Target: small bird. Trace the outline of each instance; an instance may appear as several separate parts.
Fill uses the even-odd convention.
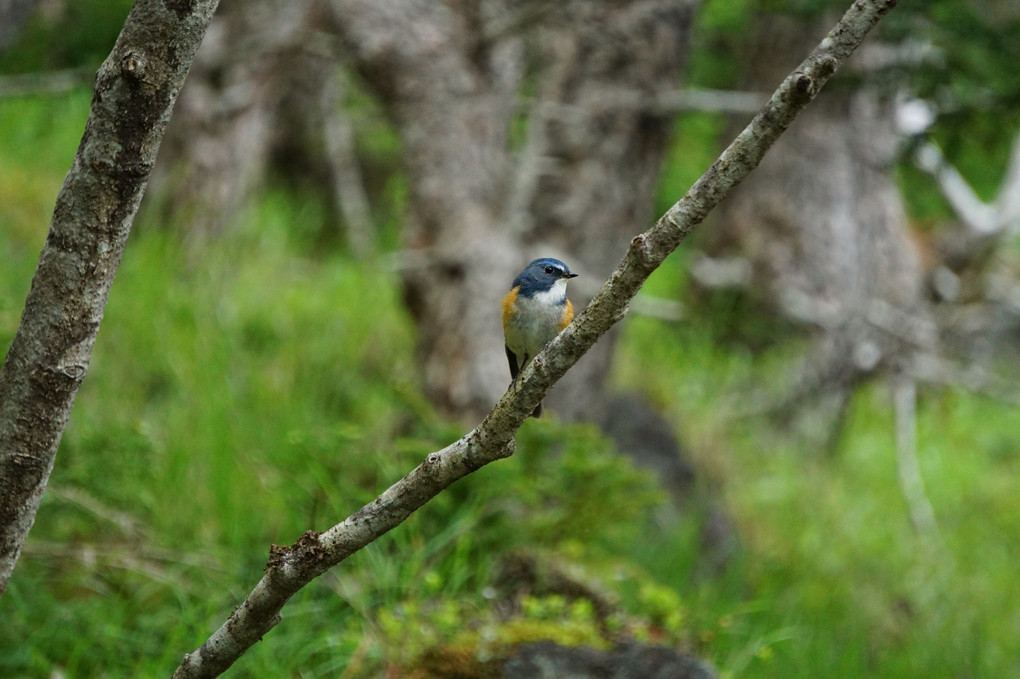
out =
[[[510,291],[502,301],[502,316],[506,353],[514,385],[519,374],[533,357],[550,341],[572,321],[574,313],[572,305],[566,296],[567,281],[577,276],[561,261],[551,258],[541,258],[533,261],[514,279]],[[540,402],[531,415],[536,418],[541,416],[542,406]]]

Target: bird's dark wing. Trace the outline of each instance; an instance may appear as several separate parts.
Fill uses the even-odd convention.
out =
[[[520,369],[518,363],[516,354],[512,352],[510,348],[505,345],[506,354],[508,361],[512,379],[516,379]]]
[[[512,378],[512,386],[516,385],[516,380],[520,370],[516,354],[507,346],[505,344],[505,348],[508,361]],[[542,403],[540,402],[533,411],[531,416],[537,418],[541,417],[542,409]],[[522,363],[528,361],[528,357],[526,354]]]

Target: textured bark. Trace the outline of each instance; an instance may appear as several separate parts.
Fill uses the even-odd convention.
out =
[[[176,97],[218,1],[170,2],[139,0],[131,11],[115,47],[98,72],[91,111],[78,152],[58,196],[50,227],[16,335],[0,371],[0,594],[4,591],[32,523],[54,462],[56,451],[79,387],[85,375],[112,281]]]
[[[895,4],[895,0],[858,0],[817,48],[780,86],[769,102],[695,185],[646,232],[634,238],[622,261],[586,309],[521,372],[518,389],[508,390],[480,424],[464,437],[440,451],[429,454],[421,464],[368,505],[324,533],[309,532],[288,548],[274,547],[263,578],[223,624],[199,649],[187,655],[173,675],[177,679],[218,676],[281,620],[281,607],[305,584],[393,528],[453,482],[491,462],[512,454],[516,431],[555,382],[624,315],[629,304],[652,271],[670,254],[736,184],[755,168],[769,148],[876,23]]]

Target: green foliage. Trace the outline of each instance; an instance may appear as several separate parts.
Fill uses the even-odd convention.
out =
[[[880,36],[891,45],[905,45],[902,58],[874,77],[898,93],[909,92],[938,106],[938,119],[930,135],[983,199],[991,200],[1000,185],[1010,150],[1010,141],[1020,125],[1020,27],[1020,15],[1013,0],[987,0],[977,3],[960,0],[902,0],[878,27]],[[755,15],[768,14],[808,17],[827,11],[831,14],[844,11],[848,3],[825,0],[708,0],[699,9],[693,40],[695,46],[686,78],[692,87],[739,89],[746,86],[741,79],[747,58],[748,33],[754,29]],[[901,172],[903,195],[911,217],[925,228],[946,220],[951,212],[929,177],[915,169],[906,155]],[[677,153],[700,153],[713,148],[687,142],[692,131],[713,142],[723,129],[721,116],[683,116]],[[659,206],[663,210],[685,191],[690,182],[672,183],[667,176]],[[703,169],[701,160],[694,164],[677,159],[667,165],[674,172],[681,168],[696,169],[695,179]],[[691,119],[703,118],[692,127]]]
[[[269,544],[290,542],[309,528],[321,529],[350,514],[436,449],[463,433],[439,420],[418,390],[413,330],[399,299],[398,277],[380,261],[357,262],[337,252],[310,254],[312,233],[293,229],[292,223],[318,220],[322,206],[287,191],[267,190],[228,236],[205,248],[140,223],[121,263],[91,365],[19,571],[2,603],[5,623],[0,629],[0,674],[15,676],[168,674],[182,653],[197,646],[259,577]],[[503,620],[486,592],[501,556],[521,548],[544,549],[567,560],[606,562],[617,559],[663,499],[649,475],[634,470],[593,428],[531,421],[518,437],[518,454],[463,481],[287,606],[286,621],[238,665],[237,676],[288,675],[298,670],[315,675],[377,676],[389,662],[414,662],[439,642],[454,642],[466,619],[487,619],[499,643],[550,637],[578,643],[599,638],[585,602],[532,596],[519,617]],[[0,231],[0,247],[10,256],[2,273],[2,335],[9,339],[15,329],[43,227],[26,219],[24,228]],[[36,102],[23,102],[25,127],[2,142],[28,147],[50,133],[34,120],[41,117],[70,129],[82,123]],[[14,153],[7,177],[16,178],[17,161],[37,174],[41,193],[56,194],[66,157]],[[50,209],[15,187],[30,215]],[[0,109],[13,122],[20,104]]]
[[[627,326],[617,378],[623,385],[644,387],[681,423],[685,440],[699,443],[693,450],[702,479],[728,508],[739,529],[743,550],[736,563],[722,576],[705,577],[685,553],[696,538],[681,530],[660,542],[637,547],[631,556],[648,570],[653,580],[680,592],[689,627],[724,676],[997,676],[1017,673],[1020,647],[1009,618],[1020,602],[1012,581],[1020,551],[1020,505],[1016,479],[1019,412],[1013,407],[953,391],[922,393],[918,422],[921,472],[941,530],[941,538],[914,533],[898,482],[890,398],[880,384],[861,391],[855,399],[835,455],[812,450],[761,418],[733,418],[732,409],[746,404],[735,394],[747,394],[747,384],[774,383],[790,363],[786,347],[756,353],[717,343],[712,319],[670,328],[650,319],[635,319]]]
[[[75,0],[74,2],[54,3],[42,11],[37,11],[23,29],[16,43],[0,56],[0,73],[12,73],[33,72],[78,67],[96,68],[108,54],[117,37],[132,4],[131,0]]]
[[[56,193],[70,166],[88,114],[91,93],[82,89],[54,99],[38,99],[0,100],[0,184],[0,201],[3,230],[17,238],[4,238],[3,247],[38,249],[42,245]],[[12,257],[3,260],[14,265],[26,258],[12,251]],[[7,273],[6,265],[0,272],[1,277]]]
[[[69,167],[88,112],[90,92],[77,91],[56,99],[42,100],[0,100],[0,232],[0,345],[5,351],[13,337],[35,266],[35,258],[44,239],[56,193]]]
[[[1011,0],[988,0],[978,3],[955,0],[904,0],[882,25],[882,34],[894,42],[904,41],[926,50],[894,69],[893,77],[900,86],[935,104],[938,110],[938,118],[931,136],[984,200],[990,200],[1001,183],[1010,148],[1010,140],[1020,126],[1020,72],[1015,66],[1020,60],[1020,14]],[[907,170],[905,194],[912,214],[926,221],[938,211],[944,212],[941,199],[930,188],[930,180],[915,180]]]
[[[681,115],[677,120],[674,131],[674,141],[669,150],[656,198],[656,213],[661,214],[671,207],[716,159],[721,141],[721,136],[725,128],[725,122],[720,116],[702,113]]]
[[[751,11],[752,0],[715,1],[700,4],[692,34],[692,40],[695,48],[692,52],[686,78],[692,86],[708,88],[729,89],[737,88],[742,70],[742,56],[745,46],[740,37],[750,31],[753,15]]]
[[[1011,115],[1015,120],[1017,104],[1020,99],[1020,75],[1015,67],[1020,51],[1017,39],[1020,34],[1020,16],[1011,0],[986,0],[980,3],[964,2],[957,0],[905,0],[890,17],[891,21],[883,25],[884,33],[894,39],[926,40],[937,52],[921,63],[911,74],[911,82],[921,94],[934,100],[944,108],[944,112],[970,120],[976,115],[982,117],[990,113]]]
[[[518,551],[548,550],[556,559],[611,564],[635,540],[634,527],[648,522],[651,512],[663,499],[648,474],[633,470],[592,427],[533,422],[519,433],[517,454],[507,461],[494,464],[459,482],[416,513],[398,530],[364,551],[370,563],[362,582],[352,583],[347,575],[336,586],[351,606],[372,623],[362,643],[380,657],[405,667],[424,661],[439,649],[495,656],[516,643],[544,639],[573,644],[600,642],[600,630],[585,600],[565,601],[557,595],[525,597],[521,614],[506,619],[491,583],[504,557]]]

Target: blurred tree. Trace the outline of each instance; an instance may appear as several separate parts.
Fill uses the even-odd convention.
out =
[[[346,145],[321,142],[337,124],[339,69],[325,30],[339,37],[343,56],[382,105],[400,136],[410,191],[401,268],[408,305],[421,330],[421,362],[427,392],[443,410],[470,418],[486,411],[508,384],[498,308],[513,276],[535,255],[558,255],[591,283],[574,286],[572,295],[580,307],[620,257],[628,238],[651,220],[652,198],[671,128],[669,115],[653,110],[654,96],[675,88],[684,63],[695,0],[581,1],[566,2],[489,0],[474,2],[303,0],[299,2],[236,3],[217,17],[174,119],[154,184],[175,206],[192,205],[196,229],[218,229],[262,182],[272,161],[289,172],[335,177],[356,168],[348,153],[327,154]],[[569,375],[553,405],[568,417],[591,417],[598,409],[614,341],[609,337]],[[519,100],[528,91],[536,94],[525,108]]]
[[[560,9],[550,23],[537,32],[537,59],[543,66],[536,75],[536,94],[529,113],[527,141],[519,157],[509,219],[515,231],[536,255],[549,246],[571,259],[590,283],[575,286],[574,301],[585,304],[594,284],[610,275],[632,235],[653,219],[654,195],[670,138],[673,115],[654,106],[659,98],[674,91],[686,66],[695,2],[573,2]],[[549,403],[562,417],[603,420],[612,413],[603,391],[617,335],[613,332],[596,345],[564,379],[562,388],[552,394]]]
[[[440,11],[431,3],[407,2],[369,3],[334,0],[335,24],[365,81],[385,104],[403,138],[412,191],[406,236],[410,258],[404,274],[407,300],[422,332],[421,352],[428,392],[450,411],[475,415],[485,411],[508,382],[496,309],[515,273],[534,255],[557,254],[592,282],[609,274],[632,234],[651,219],[652,196],[668,140],[670,117],[651,112],[655,95],[675,88],[683,64],[694,3],[669,0],[633,2],[509,3],[451,3]],[[613,343],[608,338],[570,372],[552,405],[569,418],[592,417],[600,401]],[[523,124],[527,130],[522,148],[512,152],[508,139],[522,86],[536,91]],[[585,303],[584,286],[574,287],[575,302]]]
[[[943,0],[922,5],[908,2],[884,33],[886,41],[865,46],[812,110],[795,123],[758,170],[716,213],[717,227],[711,231],[706,248],[712,257],[694,268],[704,285],[740,283],[772,312],[817,327],[820,339],[782,410],[812,420],[820,405],[838,417],[815,420],[816,432],[829,438],[856,382],[872,373],[904,372],[921,379],[954,380],[953,369],[943,361],[945,340],[961,333],[959,312],[938,313],[931,300],[973,302],[975,297],[958,294],[960,269],[986,266],[997,259],[988,253],[1005,242],[1015,201],[1006,192],[987,208],[970,192],[966,201],[980,210],[985,230],[945,228],[934,237],[911,231],[899,186],[898,164],[904,150],[920,143],[925,169],[939,177],[943,186],[962,187],[962,178],[946,181],[949,172],[937,147],[907,137],[931,133],[964,158],[981,146],[1005,157],[1011,145],[1020,86],[1015,71],[1016,47],[1005,36],[1020,35],[1017,7],[989,0],[981,11],[972,3]],[[737,58],[743,69],[743,87],[767,91],[796,61],[798,55],[825,25],[829,0],[787,1],[749,0],[751,27],[742,18],[740,28],[754,36]],[[972,308],[965,325],[1001,337],[1002,318],[976,322]],[[974,332],[951,343],[973,359]],[[903,106],[904,98],[920,96],[931,101],[925,110]],[[987,151],[979,151],[981,174],[989,170]],[[995,140],[977,141],[984,130],[995,130]],[[1014,185],[1007,174],[1001,189],[1009,193]],[[908,114],[920,111],[925,121],[911,122]],[[959,210],[959,190],[948,199]]]
[[[25,22],[37,4],[39,0],[0,0],[0,55],[4,52],[9,45],[16,40]]]
[[[1020,69],[1020,4],[1007,0],[911,2],[907,13],[888,26],[892,36],[914,46],[923,35],[925,58],[900,66],[897,82],[913,96],[898,110],[906,133],[910,134],[909,156],[922,171],[930,175],[949,208],[936,215],[918,208],[918,202],[933,203],[930,182],[910,173],[905,173],[908,202],[916,194],[912,207],[928,228],[924,235],[926,271],[945,353],[968,364],[964,372],[952,366],[943,366],[943,378],[1000,395],[1010,395],[1020,375],[1001,368],[1020,365],[1020,306],[1020,262],[1017,258],[1016,238],[1020,230]],[[921,111],[920,122],[907,114]]]
[[[849,77],[843,76],[819,97],[817,106],[796,121],[754,174],[720,208],[706,249],[716,258],[737,256],[750,263],[748,289],[777,313],[817,327],[820,339],[805,366],[788,405],[821,404],[831,414],[840,415],[856,382],[865,375],[883,369],[901,370],[910,348],[934,349],[935,337],[923,297],[923,270],[911,236],[894,172],[901,139],[894,127],[893,92],[882,89],[868,71],[868,46],[855,57],[856,68]],[[777,11],[774,3],[756,3],[749,52],[743,59],[747,87],[766,91],[790,69],[829,22],[829,17],[819,12]],[[831,435],[834,420],[825,418],[818,434]]]
[[[272,0],[268,2],[225,3],[214,18],[171,123],[160,159],[153,173],[152,190],[157,201],[164,202],[192,234],[215,233],[229,224],[244,206],[246,200],[265,183],[266,174],[274,165],[297,174],[315,174],[324,161],[322,137],[324,111],[338,102],[327,95],[335,91],[335,58],[308,45],[308,18],[312,0]]]

